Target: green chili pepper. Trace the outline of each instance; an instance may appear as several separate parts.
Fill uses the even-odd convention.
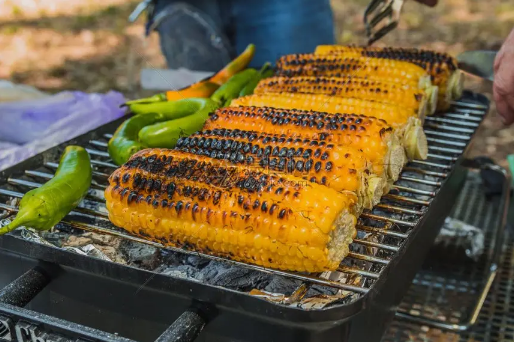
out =
[[[212,100],[203,98],[191,98],[171,102],[167,102],[167,111],[163,113],[148,113],[136,115],[128,119],[120,125],[108,143],[108,151],[110,156],[117,165],[122,165],[135,153],[145,148],[152,147],[167,147],[165,146],[155,146],[147,145],[144,140],[139,139],[138,134],[145,127],[167,121],[171,121],[180,120],[204,111],[211,112],[211,108],[216,105]]]
[[[213,111],[219,107],[219,104],[211,100],[207,100],[204,106],[194,114],[189,116],[177,119],[154,124],[154,125],[147,126],[140,130],[138,136],[141,143],[148,147],[152,147],[171,148],[175,147],[177,140],[181,137],[188,136],[202,129],[206,120]]]
[[[144,98],[128,101],[121,106],[127,106],[131,107],[135,105],[136,104],[147,104],[165,101],[167,101],[167,98],[165,93],[160,93],[150,97]]]
[[[254,91],[259,82],[263,79],[269,77],[273,76],[274,72],[272,68],[271,67],[270,63],[265,63],[264,65],[259,72],[259,73],[254,76],[244,87],[240,92],[238,97],[240,97],[253,94]]]
[[[14,220],[10,223],[0,229],[0,235],[7,233],[21,226],[25,226],[40,230],[47,230],[51,228],[64,218],[69,212],[75,208],[86,194],[90,186],[92,177],[92,171],[89,155],[85,149],[79,146],[67,146],[61,158],[57,171],[52,179],[40,187],[27,192],[20,201],[19,211]]]
[[[118,128],[113,135],[108,144],[108,152],[113,161],[118,165],[122,165],[135,153],[145,148],[145,146],[138,141],[138,132],[144,127],[165,120],[165,116],[159,113],[147,113],[145,114],[138,114],[124,121]]]
[[[162,114],[169,120],[180,118],[185,116],[190,115],[196,111],[198,107],[202,103],[198,101],[205,100],[202,98],[187,98],[178,100],[150,103],[136,103],[129,106],[131,112],[135,114],[157,113]]]
[[[258,71],[250,68],[242,71],[233,76],[212,95],[211,99],[225,105],[230,103],[231,100],[237,97],[240,92],[251,79],[258,74]]]

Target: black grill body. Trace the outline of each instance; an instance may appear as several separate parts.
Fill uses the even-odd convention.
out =
[[[0,237],[0,251],[2,259],[0,280],[5,284],[38,265],[48,273],[49,283],[39,292],[24,310],[8,304],[0,304],[0,316],[29,320],[44,327],[48,331],[79,339],[94,337],[98,340],[116,340],[123,336],[137,341],[170,340],[170,330],[160,336],[179,317],[199,317],[197,324],[208,323],[195,341],[379,341],[395,313],[417,270],[422,263],[445,218],[448,214],[466,178],[466,169],[461,166],[464,153],[476,129],[487,112],[489,105],[485,97],[467,92],[459,108],[443,117],[427,120],[428,130],[435,130],[428,142],[432,149],[429,160],[410,167],[418,173],[442,178],[436,181],[425,178],[414,179],[408,175],[398,184],[396,197],[389,200],[411,200],[410,205],[420,205],[420,210],[405,206],[396,206],[386,201],[381,209],[393,212],[400,210],[411,215],[413,221],[395,218],[384,220],[390,226],[376,228],[385,234],[383,239],[377,242],[361,242],[379,250],[367,255],[356,253],[351,258],[360,258],[373,264],[366,269],[344,268],[354,274],[371,274],[372,280],[368,279],[357,285],[341,285],[341,289],[355,292],[349,301],[322,309],[308,310],[271,302],[243,292],[156,273],[79,254],[25,240],[15,233]],[[0,184],[20,184],[16,177],[25,172],[56,161],[65,146],[71,144],[86,145],[90,142],[102,139],[120,124],[118,120],[27,160],[0,173]],[[392,246],[388,241],[388,228],[401,238],[397,246]],[[416,190],[408,187],[409,182],[432,186],[432,190]],[[303,275],[283,274],[317,284],[324,284],[322,279],[304,279]],[[177,331],[182,333],[195,323],[186,319]],[[453,120],[459,123],[462,131],[466,130],[467,134],[454,138],[461,132],[453,129]],[[367,219],[377,222],[382,220],[375,212],[367,213]],[[10,188],[4,188],[2,196],[20,196]],[[74,228],[75,217],[60,223]],[[95,331],[69,323],[73,321],[99,330]],[[52,317],[65,318],[66,322],[52,322]],[[57,270],[47,271],[48,265],[58,265]],[[9,211],[13,208],[4,203],[0,208]],[[274,271],[252,267],[265,273]],[[384,246],[395,252],[384,253]],[[443,140],[437,135],[443,131]]]

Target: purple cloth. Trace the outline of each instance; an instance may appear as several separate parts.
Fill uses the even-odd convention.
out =
[[[29,101],[0,103],[0,170],[4,169],[51,147],[73,138],[106,123],[123,116],[124,110],[118,106],[126,101],[121,93],[111,91],[105,94],[74,92],[63,92],[47,98]]]

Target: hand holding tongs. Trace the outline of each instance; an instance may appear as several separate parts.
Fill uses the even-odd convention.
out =
[[[397,27],[402,7],[403,7],[404,0],[372,0],[367,7],[364,14],[364,22],[366,29],[366,34],[368,38],[368,45],[369,45],[378,40]],[[431,7],[435,6],[437,4],[437,0],[415,0],[417,1]]]

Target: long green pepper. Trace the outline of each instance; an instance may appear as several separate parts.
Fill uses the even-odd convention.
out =
[[[117,165],[123,165],[135,153],[145,148],[154,147],[174,147],[174,143],[181,135],[194,129],[193,133],[201,128],[208,116],[208,114],[218,107],[217,103],[209,99],[201,98],[192,98],[167,102],[166,111],[159,113],[152,113],[138,114],[128,119],[120,125],[108,143],[108,151],[110,156]]]
[[[180,118],[192,114],[195,109],[201,106],[201,100],[204,98],[186,98],[172,101],[166,101],[150,103],[135,103],[130,105],[130,111],[134,114],[158,113],[164,115],[168,121],[169,120]]]
[[[253,76],[253,77],[244,87],[240,92],[238,97],[246,96],[248,95],[252,95],[256,87],[260,81],[261,80],[265,78],[273,76],[274,72],[274,71],[271,67],[271,63],[265,63],[264,65],[257,74]]]
[[[249,68],[242,71],[233,76],[212,95],[211,99],[223,105],[229,105],[233,98],[237,98],[242,89],[259,73],[257,70]]]
[[[138,132],[144,127],[165,120],[165,115],[158,113],[147,113],[145,114],[138,114],[124,121],[117,129],[108,143],[108,152],[113,161],[118,165],[122,165],[135,153],[147,147],[138,141]]]
[[[138,134],[139,141],[144,145],[151,148],[174,148],[178,139],[182,137],[188,136],[202,129],[210,114],[219,107],[219,104],[211,100],[205,99],[205,105],[193,114],[179,119],[162,122],[147,126],[141,129]]]
[[[0,229],[0,235],[7,233],[21,226],[25,226],[40,230],[49,230],[59,222],[72,210],[77,206],[86,194],[90,186],[92,177],[92,171],[89,154],[85,149],[79,146],[67,146],[61,158],[59,165],[53,178],[49,181],[40,187],[27,192],[21,199],[18,213],[13,221]]]

